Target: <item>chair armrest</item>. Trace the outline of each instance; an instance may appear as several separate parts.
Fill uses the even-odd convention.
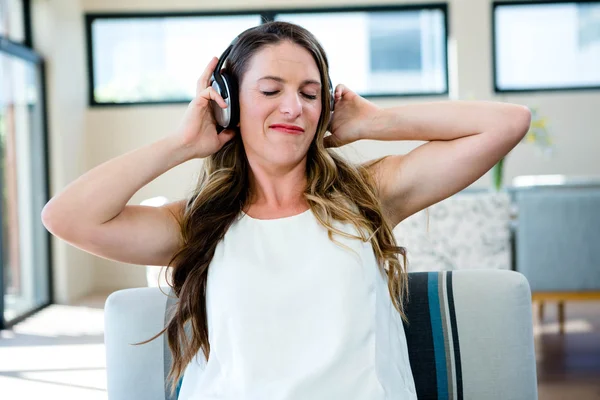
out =
[[[132,345],[136,343],[147,340],[162,330],[165,325],[165,312],[167,297],[158,287],[120,290],[111,294],[108,298],[105,305],[105,332],[107,383],[108,399],[113,400],[165,400],[164,341],[164,334],[153,341],[142,345]]]

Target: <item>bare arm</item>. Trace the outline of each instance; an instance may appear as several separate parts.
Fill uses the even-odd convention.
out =
[[[418,140],[427,142],[405,155],[390,155],[377,162],[367,164],[376,181],[384,208],[393,227],[409,216],[462,190],[482,176],[517,145],[529,129],[531,114],[527,108],[520,105],[495,102],[483,102],[451,101],[414,104],[383,109],[356,94],[343,85],[338,85],[335,92],[335,110],[331,124],[331,135],[325,138],[325,147],[335,147],[363,139],[387,141],[406,140]]]
[[[383,202],[390,215],[393,226],[407,217],[462,190],[478,179],[518,144],[528,130],[530,122],[530,113],[527,108],[514,104],[487,102],[463,102],[453,101],[403,106],[375,113],[380,118],[366,137],[378,140],[421,140],[429,141],[405,155],[395,155],[387,157],[375,166],[374,172],[380,187]]]
[[[380,186],[382,201],[391,214],[391,221],[394,225],[411,215],[460,191],[476,181],[516,146],[528,130],[531,116],[528,109],[516,104],[485,102],[463,102],[453,101],[404,106],[381,112],[380,129],[373,129],[372,137],[381,140],[422,140],[429,141],[405,155],[393,155],[382,160],[373,171]]]
[[[42,220],[47,229],[56,236],[81,249],[102,257],[129,263],[148,265],[167,265],[179,245],[179,229],[177,216],[181,216],[185,202],[181,201],[169,204],[162,207],[132,206],[126,204],[138,190],[173,167],[191,159],[191,152],[179,143],[174,135],[103,163],[77,179],[49,201],[42,211]]]
[[[190,159],[206,157],[216,152],[235,134],[231,131],[225,130],[218,135],[209,102],[214,99],[221,107],[226,107],[226,103],[209,84],[211,74],[217,63],[216,56],[211,61],[198,81],[196,96],[189,104],[179,128],[171,135],[161,140],[110,160],[96,167],[80,177],[49,201],[42,211],[42,223],[54,235],[83,250],[101,257],[129,263],[147,265],[167,265],[181,244],[178,224],[186,204],[183,200],[160,207],[132,206],[127,204],[134,194],[145,185],[172,168]]]

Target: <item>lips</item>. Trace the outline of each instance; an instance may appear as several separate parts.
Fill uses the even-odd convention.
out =
[[[298,126],[286,124],[274,124],[270,126],[270,128],[281,132],[295,134],[300,134],[304,132],[304,129]]]

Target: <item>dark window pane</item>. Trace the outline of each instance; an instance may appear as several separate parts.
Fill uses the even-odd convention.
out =
[[[370,61],[372,71],[383,71],[406,70],[413,71],[422,69],[422,55],[421,48],[422,44],[420,27],[409,23],[418,20],[418,13],[406,13],[412,17],[413,21],[405,21],[407,25],[403,26],[394,21],[394,15],[384,15],[378,14],[372,15],[369,19]]]

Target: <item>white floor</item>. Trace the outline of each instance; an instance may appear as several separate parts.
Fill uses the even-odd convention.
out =
[[[52,305],[14,327],[12,330],[0,332],[0,398],[5,399],[107,400],[104,345],[103,344],[103,305],[106,296],[93,296],[73,306]]]

